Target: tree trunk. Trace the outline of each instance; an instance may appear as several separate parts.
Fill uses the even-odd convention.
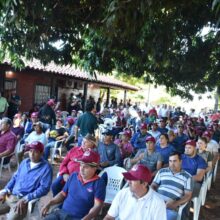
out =
[[[217,112],[218,110],[219,100],[220,86],[217,86],[217,87],[215,95],[215,99],[214,112]]]

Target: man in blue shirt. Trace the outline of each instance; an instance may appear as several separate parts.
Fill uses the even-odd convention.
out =
[[[42,211],[42,216],[46,216],[51,206],[58,204],[63,203],[62,208],[63,209],[55,210],[47,216],[45,218],[45,220],[63,219],[68,220],[87,220],[95,218],[101,210],[105,197],[105,193],[106,187],[105,182],[96,174],[100,161],[100,157],[98,153],[93,151],[86,151],[83,155],[78,161],[80,162],[80,169],[79,173],[73,173],[69,178],[62,191],[58,194],[44,207]]]
[[[159,124],[158,130],[161,134],[168,133],[168,129],[166,127],[166,120],[162,119],[160,121],[160,126]]]
[[[178,127],[178,130],[177,135],[173,142],[174,143],[173,147],[174,145],[175,150],[182,154],[184,153],[185,148],[185,144],[188,139],[189,139],[187,135],[183,133],[184,129],[184,126],[180,124]]]
[[[182,155],[182,169],[183,169],[192,175],[193,185],[193,197],[197,197],[199,194],[201,186],[205,173],[207,166],[207,164],[203,158],[197,154],[196,143],[194,140],[189,140],[186,142],[185,149],[185,154]]]
[[[103,142],[99,142],[97,149],[100,156],[100,166],[103,168],[110,166],[116,165],[120,165],[122,161],[121,160],[121,154],[119,148],[113,141],[113,136],[114,132],[113,130],[109,130],[103,133],[105,136],[104,135],[104,140]]]
[[[148,136],[152,136],[147,132],[147,125],[146,123],[142,123],[140,126],[140,131],[136,132],[131,139],[131,143],[134,148],[136,152],[140,149],[145,149],[146,147],[146,139]]]
[[[0,214],[4,214],[8,212],[7,219],[21,219],[25,218],[27,212],[27,208],[28,202],[34,199],[39,198],[45,195],[49,192],[52,179],[52,169],[50,165],[42,157],[44,147],[41,142],[32,142],[28,147],[30,160],[29,158],[22,161],[17,171],[13,176],[4,189],[0,191],[0,201],[5,201],[5,203],[0,205]]]

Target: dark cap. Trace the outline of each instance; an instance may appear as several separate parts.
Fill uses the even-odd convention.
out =
[[[110,136],[114,136],[114,134],[113,130],[107,130],[101,134],[104,134],[102,135]]]

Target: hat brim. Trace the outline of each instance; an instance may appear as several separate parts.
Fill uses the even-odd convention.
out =
[[[27,152],[31,150],[35,150],[41,152],[39,153],[43,153],[43,150],[38,149],[28,146],[26,147],[25,148],[25,152]]]
[[[84,159],[80,159],[76,160],[76,162],[83,163],[87,164],[87,165],[95,167],[99,167],[100,165],[97,163],[88,161]]]
[[[114,136],[113,133],[104,132],[101,134],[108,136]]]
[[[130,172],[124,172],[126,173],[122,173],[125,178],[125,179],[130,180],[135,180],[133,181],[141,180],[131,174]]]

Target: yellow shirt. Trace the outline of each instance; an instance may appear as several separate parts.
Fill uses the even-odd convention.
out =
[[[6,98],[2,97],[0,97],[0,113],[6,112],[5,111],[8,106],[9,106],[7,101]]]

